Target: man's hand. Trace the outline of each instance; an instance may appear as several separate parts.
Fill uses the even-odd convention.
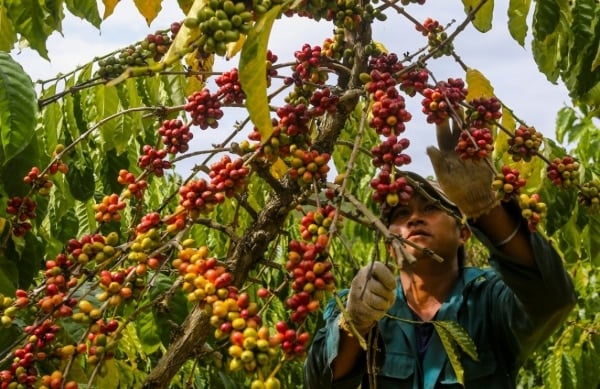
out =
[[[359,334],[364,335],[376,322],[380,320],[395,301],[395,292],[397,284],[395,277],[385,264],[376,261],[372,264],[367,265],[361,268],[352,281],[347,302],[346,309],[352,323]],[[370,278],[368,272],[371,271]]]
[[[455,121],[451,129],[448,119],[446,121],[436,126],[437,137],[439,149],[433,146],[427,147],[427,153],[431,161],[438,183],[448,197],[462,212],[467,218],[475,219],[493,208],[498,202],[491,186],[495,174],[490,160],[474,161],[461,159],[455,149],[462,129]]]

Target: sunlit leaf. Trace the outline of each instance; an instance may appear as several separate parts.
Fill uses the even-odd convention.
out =
[[[98,2],[95,0],[65,0],[65,4],[68,10],[74,15],[88,21],[95,27],[99,28],[102,21],[99,14],[98,6]]]
[[[286,165],[282,159],[278,158],[271,166],[271,173],[274,177],[278,179],[282,178],[289,169],[288,165]]]
[[[23,150],[29,143],[34,135],[35,123],[37,112],[36,96],[32,81],[17,62],[13,61],[8,53],[0,52],[0,145],[4,159],[0,164],[5,164]]]
[[[226,45],[227,49],[225,57],[228,60],[234,57],[242,48],[246,40],[246,36],[244,35],[240,35],[240,38],[235,42],[231,42]]]
[[[531,0],[510,0],[508,11],[508,26],[511,36],[522,46],[524,46],[528,29],[527,20],[527,16],[529,12],[531,4]]]
[[[214,63],[214,54],[207,55],[197,48],[192,52],[187,54],[184,59],[190,71],[199,73],[197,75],[191,76],[186,78],[185,95],[190,96],[195,92],[201,90],[206,85],[207,74],[211,73]]]
[[[490,30],[492,26],[493,11],[494,5],[494,0],[487,0],[478,10],[472,22],[473,26],[480,32],[486,32]],[[462,0],[466,12],[470,12],[478,7],[482,2],[481,0]]]
[[[456,322],[450,321],[434,321],[434,325],[441,327],[451,336],[453,340],[459,348],[469,356],[472,360],[477,361],[479,360],[477,349],[476,345],[465,329]]]
[[[463,368],[460,360],[460,356],[458,352],[456,343],[449,332],[441,325],[438,322],[434,321],[432,322],[441,341],[445,351],[452,366],[456,376],[458,383],[464,385],[464,368]]]
[[[17,35],[14,26],[12,22],[8,16],[6,7],[0,7],[0,51],[10,52],[14,44],[17,39]]]
[[[466,82],[468,86],[468,93],[466,97],[467,101],[482,97],[487,98],[494,96],[494,90],[489,81],[482,73],[475,69],[468,69],[466,75]]]
[[[102,2],[105,8],[103,19],[105,19],[109,17],[113,13],[116,6],[119,2],[121,0],[102,0]]]
[[[584,229],[582,236],[582,241],[583,245],[590,256],[591,264],[596,267],[600,266],[600,241],[598,237],[600,233],[600,216],[595,215],[591,217],[590,216],[588,224]]]
[[[201,32],[198,26],[191,28],[185,23],[182,23],[178,32],[170,46],[168,51],[165,54],[161,60],[161,63],[167,66],[172,63],[179,60],[188,53],[191,51],[191,43],[197,40],[201,36]],[[202,9],[203,7],[208,6],[208,0],[195,0],[186,17],[195,18]]]
[[[246,96],[246,105],[251,119],[260,134],[263,141],[269,138],[273,131],[267,94],[266,61],[267,46],[272,26],[275,20],[279,15],[282,7],[278,5],[272,8],[258,20],[248,34],[248,38],[242,49],[239,68],[239,79]]]
[[[140,13],[145,19],[148,25],[150,25],[160,12],[162,8],[161,4],[163,0],[134,0],[135,5]]]
[[[49,59],[46,44],[46,39],[55,30],[46,24],[46,18],[48,11],[43,8],[43,3],[36,1],[27,0],[29,1],[10,2],[6,3],[8,13],[8,17],[11,21],[16,32],[26,39],[28,45],[39,53],[44,59]]]

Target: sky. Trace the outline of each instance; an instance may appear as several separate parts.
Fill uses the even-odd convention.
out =
[[[554,138],[554,125],[556,112],[570,102],[565,86],[551,84],[537,69],[529,48],[532,36],[527,37],[525,47],[521,47],[510,36],[507,28],[506,5],[497,1],[494,13],[493,29],[483,35],[470,26],[458,36],[454,43],[456,51],[467,65],[482,72],[490,81],[497,97],[514,110],[517,116],[549,137]],[[63,34],[53,34],[47,42],[51,62],[47,61],[28,49],[13,53],[13,58],[21,64],[34,81],[51,78],[61,72],[65,73],[97,56],[103,55],[140,40],[148,34],[167,27],[174,21],[181,21],[184,16],[174,0],[163,0],[163,9],[157,18],[148,26],[133,4],[133,0],[121,0],[112,15],[103,22],[99,30],[79,18],[68,16],[63,23]],[[279,57],[281,62],[292,59],[293,52],[300,49],[304,43],[321,44],[325,38],[332,35],[332,24],[323,21],[318,23],[306,18],[283,18],[276,21],[268,45]],[[410,169],[426,175],[433,173],[425,153],[425,148],[435,143],[435,128],[426,123],[420,111],[420,99],[408,99],[407,107],[413,116],[404,135],[411,140],[411,146],[407,151],[413,159]],[[385,22],[374,26],[373,39],[383,44],[388,50],[399,54],[419,48],[424,42],[420,34],[399,15],[393,15]],[[421,23],[427,16],[436,19],[444,26],[454,21],[448,31],[452,31],[464,18],[462,2],[458,0],[428,0],[424,6],[413,4],[404,8]],[[464,77],[464,73],[453,60],[445,59],[428,63],[438,80],[444,80],[450,77]],[[237,65],[237,56],[227,63],[223,60],[215,64],[215,69],[228,70]],[[194,142],[201,142],[201,134],[197,133]]]

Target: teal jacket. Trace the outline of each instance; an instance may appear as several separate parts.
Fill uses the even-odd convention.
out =
[[[457,322],[466,330],[477,346],[479,361],[475,362],[463,353],[461,358],[466,388],[514,388],[518,370],[527,356],[553,333],[573,308],[576,298],[571,278],[565,271],[560,257],[547,241],[538,234],[531,234],[531,241],[539,270],[534,270],[513,264],[480,233],[474,231],[477,236],[490,250],[490,259],[493,269],[465,268],[450,295],[437,313],[436,320],[447,320]],[[376,358],[377,389],[400,388],[422,389],[462,387],[458,382],[438,335],[434,332],[422,360],[418,358],[414,324],[385,316],[379,323],[380,358]],[[331,301],[324,315],[326,323],[316,334],[308,353],[304,369],[305,387],[311,389],[343,388],[354,389],[363,383],[362,389],[368,388],[366,362],[357,368],[354,374],[332,383],[331,362],[336,358],[339,335],[339,311]],[[406,303],[402,287],[399,282],[396,301],[388,312],[390,316],[411,320],[413,316]]]

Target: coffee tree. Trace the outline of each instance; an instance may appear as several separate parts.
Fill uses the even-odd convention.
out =
[[[66,10],[98,27],[101,23],[96,1],[28,3],[12,0],[0,4],[0,71],[1,193],[0,320],[0,388],[222,387],[279,388],[301,387],[301,364],[326,303],[347,285],[359,265],[375,260],[390,262],[385,246],[392,245],[401,267],[413,260],[403,252],[402,238],[392,235],[380,221],[389,209],[421,189],[403,172],[411,169],[411,138],[452,117],[464,129],[455,152],[480,164],[492,155],[497,197],[505,201],[517,198],[530,229],[547,234],[562,251],[581,298],[568,323],[523,367],[520,382],[523,387],[596,387],[600,379],[593,373],[600,362],[596,270],[600,250],[598,142],[595,132],[600,74],[596,70],[598,39],[594,24],[600,9],[593,1],[575,1],[569,5],[537,0],[531,22],[534,58],[550,81],[563,80],[575,104],[557,113],[556,141],[548,138],[518,115],[519,107],[506,107],[484,75],[463,62],[452,41],[470,22],[483,33],[490,29],[493,1],[464,1],[465,20],[452,24],[439,14],[419,21],[410,12],[426,1],[273,1],[179,1],[183,17],[161,30],[35,87],[9,52],[17,41],[26,43],[47,59],[46,38],[59,29]],[[289,58],[280,58],[268,45],[273,23],[290,23],[301,16],[331,25],[332,35],[321,42],[306,42]],[[419,50],[390,52],[384,38],[372,36],[374,26],[390,18],[409,24],[420,41]],[[524,45],[530,4],[509,3],[509,33]],[[456,76],[440,80],[430,67],[442,57],[456,60]],[[160,11],[160,0],[139,5],[139,12],[149,21]],[[238,59],[237,65],[224,70],[214,67],[220,57]],[[412,128],[410,120],[422,114],[430,128]],[[449,340],[461,345],[460,329],[450,326]],[[483,258],[481,247],[470,247],[473,262]],[[114,11],[116,2],[104,1],[106,18]],[[176,168],[186,163],[194,166],[189,175]],[[421,112],[408,109],[411,100],[419,103]]]

